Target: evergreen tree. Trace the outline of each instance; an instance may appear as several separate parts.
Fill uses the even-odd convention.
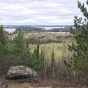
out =
[[[24,38],[24,33],[21,31],[17,31],[17,34],[14,40],[13,39],[14,43],[13,50],[14,57],[16,57],[16,61],[18,65],[27,65],[28,66],[30,62],[29,63],[30,55],[30,51],[28,46],[27,48],[26,41]]]
[[[24,41],[25,43],[23,33],[22,31],[17,31],[17,35],[14,40],[15,48],[14,46],[15,50],[15,51],[17,55],[21,54],[25,47],[25,45]]]
[[[0,27],[0,75],[4,75],[5,71],[6,73],[6,69],[8,66],[7,64],[8,60],[8,56],[7,58],[8,54],[7,41],[6,42],[7,38],[6,40],[6,35],[4,31],[2,24]]]
[[[84,16],[84,18],[76,17],[75,16],[74,23],[74,28],[73,28],[71,33],[73,34],[73,39],[72,46],[70,46],[70,50],[71,50],[73,55],[72,60],[71,64],[72,62],[72,70],[73,68],[75,78],[77,78],[79,80],[88,80],[88,10],[86,6],[88,6],[88,0],[87,1],[85,4],[78,1],[78,9],[79,7]]]
[[[2,25],[0,27],[0,56],[3,56],[8,52],[7,51],[6,45],[7,46],[6,36]],[[3,55],[3,54],[4,54],[4,55]]]
[[[5,45],[6,44],[6,40],[3,28],[2,24],[0,27],[0,44]]]

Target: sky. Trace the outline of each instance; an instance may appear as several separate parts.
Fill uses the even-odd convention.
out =
[[[14,25],[12,24],[19,25],[68,25],[73,24],[74,15],[75,16],[80,16],[81,14],[81,13],[77,6],[77,0],[0,0],[0,24],[5,25]]]

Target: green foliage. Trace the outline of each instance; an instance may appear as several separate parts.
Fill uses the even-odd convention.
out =
[[[40,52],[40,45],[38,43],[37,46],[34,50],[31,56],[30,61],[30,66],[39,72],[41,72],[41,71],[44,67],[44,65],[45,61],[44,63],[45,60],[43,51]]]
[[[7,43],[8,43],[6,39],[7,37],[3,29],[3,26],[1,24],[0,29],[0,73],[1,75],[4,71],[5,72],[6,69],[4,68],[8,67],[6,65],[8,62],[8,57],[6,59],[6,56],[8,56],[8,51]],[[1,73],[1,71],[2,71],[2,72]]]
[[[20,30],[19,32],[18,30],[17,35],[14,40],[14,44],[16,55],[21,55],[25,47],[25,43],[24,39],[23,34]]]
[[[24,32],[22,31],[16,31],[15,37],[12,39],[10,38],[9,40],[8,35],[7,37],[4,31],[3,32],[3,28],[1,25],[0,30],[0,76],[2,72],[2,74],[6,73],[9,67],[15,65],[25,65],[30,67],[34,69],[38,72],[39,72],[40,76],[43,78],[49,78],[53,79],[51,78],[55,79],[61,77],[57,75],[59,74],[58,70],[62,70],[59,68],[59,69],[57,68],[61,66],[57,63],[56,64],[56,59],[58,59],[54,56],[57,54],[59,54],[60,55],[58,51],[58,49],[62,49],[63,52],[64,50],[63,44],[59,44],[58,48],[56,50],[55,46],[56,46],[57,48],[56,43],[53,47],[52,44],[50,44],[47,46],[41,48],[39,42],[36,47],[35,47],[33,52],[30,48],[32,48],[33,50],[33,47],[30,47],[29,42],[29,41],[24,38]],[[53,53],[48,56],[50,56],[50,60],[49,58],[44,50],[47,50],[48,55],[49,53]],[[51,51],[52,47],[55,48],[55,51],[54,49],[52,50]]]
[[[17,34],[14,40],[13,41],[13,49],[12,47],[13,51],[12,49],[14,55],[16,55],[13,57],[16,57],[17,64],[20,65],[25,65],[29,66],[30,63],[29,60],[31,56],[30,50],[28,46],[27,48],[27,43],[25,39],[24,38],[24,33],[21,31],[17,31]]]
[[[23,31],[17,31],[16,36],[15,34],[15,38],[9,40],[7,36],[5,36],[5,33],[2,26],[0,28],[0,70],[3,74],[3,71],[6,72],[8,70],[9,66],[14,65],[25,65],[30,67],[34,69],[39,72],[41,72],[44,67],[44,58],[45,60],[43,52],[41,50],[41,54],[40,51],[40,45],[38,44],[36,48],[35,48],[33,52],[31,52],[31,51],[28,45],[29,45],[27,41],[27,40],[24,39],[24,35]],[[3,68],[4,70],[2,71]]]
[[[0,30],[0,73],[4,74],[5,72],[6,74],[7,69],[8,71],[9,66],[14,65],[27,65],[28,66],[29,65],[30,51],[28,47],[26,47],[26,43],[24,39],[23,34],[21,31],[18,31],[16,36],[13,40],[9,40],[7,35],[6,37],[5,35],[5,31],[4,33],[3,28],[1,25]]]
[[[2,24],[0,27],[0,44],[5,45],[6,43],[5,33],[4,32]]]
[[[3,56],[4,52],[5,54],[7,50],[6,49],[6,42],[7,44],[6,40],[5,36],[6,38],[5,33],[3,29],[3,26],[1,24],[0,29],[0,55]]]
[[[77,17],[75,17],[74,22],[74,29],[72,30],[73,38],[74,38],[72,43],[72,47],[71,45],[70,49],[71,50],[73,54],[72,61],[72,68],[75,74],[74,75],[76,79],[81,80],[88,80],[88,14],[87,9],[84,3],[82,5],[81,2],[78,1],[78,6],[83,14],[84,15],[84,19]],[[87,5],[88,7],[88,4]]]
[[[82,5],[80,1],[78,1],[78,9],[79,7],[84,16],[88,19],[88,12],[86,7],[84,3]],[[88,6],[88,0],[86,1],[86,5]]]

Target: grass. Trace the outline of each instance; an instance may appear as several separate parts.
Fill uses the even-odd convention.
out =
[[[71,34],[68,32],[34,32],[24,31],[24,35],[25,39],[27,39],[29,42],[29,46],[32,51],[33,51],[39,41],[40,43],[40,51],[43,50],[45,54],[45,57],[50,59],[51,57],[52,51],[54,50],[56,60],[57,59],[62,59],[64,57],[68,57],[69,56],[68,45],[70,42],[71,38]],[[13,34],[8,37],[13,38],[14,38],[16,34]]]
[[[51,57],[52,52],[54,49],[55,59],[62,59],[64,55],[65,56],[68,57],[68,48],[66,43],[49,43],[45,44],[40,44],[40,52],[42,49],[45,55],[46,60],[47,58],[50,59]],[[38,45],[36,44],[30,44],[29,46],[31,50],[35,50],[33,49]]]
[[[71,36],[69,32],[24,32],[24,35],[25,39],[28,39],[30,44],[32,40],[33,43],[29,45],[30,49],[33,50],[36,46],[37,45],[36,42],[37,44],[39,40],[40,44],[40,52],[42,49],[45,55],[46,60],[47,58],[50,59],[51,57],[52,52],[54,49],[55,59],[59,60],[57,59],[61,59],[65,57],[65,58],[69,56],[68,46],[69,42],[70,44]]]
[[[69,32],[24,32],[24,37],[30,41],[28,42],[37,43],[35,42],[46,43],[50,43],[51,42],[56,43],[54,42],[58,43],[56,42],[62,42],[70,38],[71,38],[71,36]]]

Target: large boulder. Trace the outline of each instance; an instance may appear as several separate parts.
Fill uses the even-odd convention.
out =
[[[11,66],[8,71],[7,74],[6,78],[9,79],[21,79],[22,81],[22,79],[35,80],[39,77],[38,76],[37,72],[30,68],[25,66]]]

